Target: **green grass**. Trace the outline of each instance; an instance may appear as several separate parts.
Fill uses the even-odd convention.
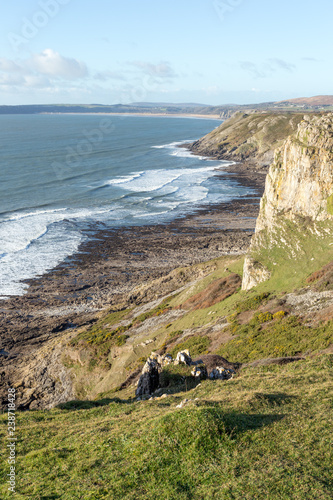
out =
[[[273,292],[290,292],[306,284],[306,278],[326,264],[333,260],[332,234],[333,230],[331,221],[318,222],[315,223],[309,219],[299,218],[296,223],[290,221],[282,216],[274,231],[274,238],[279,244],[272,243],[272,232],[264,230],[259,233],[260,243],[260,247],[253,249],[251,256],[256,260],[263,264],[271,273],[271,278],[264,283],[256,287],[256,293],[262,293],[266,291]],[[317,232],[322,233],[319,237]]]
[[[264,293],[250,297],[237,303],[236,308],[237,313],[239,313],[245,311],[253,310],[257,309],[260,305],[262,305],[266,302],[270,295],[270,293],[266,292],[264,292]]]
[[[318,327],[313,327],[305,325],[295,316],[290,316],[284,317],[280,314],[273,315],[269,313],[257,313],[246,325],[240,325],[235,321],[231,329],[236,338],[221,346],[217,353],[230,360],[242,363],[270,357],[292,356],[309,352],[313,352],[327,348],[331,344],[333,344],[333,322],[331,321]]]
[[[327,198],[327,208],[326,206],[327,212],[331,215],[333,215],[333,195],[332,195]]]
[[[236,113],[208,135],[203,142],[203,146],[207,142],[210,150],[221,151],[236,158],[250,157],[257,153],[261,154],[269,150],[273,150],[280,145],[289,135],[293,133],[298,123],[302,121],[305,113],[281,113],[277,114],[271,112],[248,114],[241,112]]]
[[[52,499],[72,500],[81,499],[148,500],[158,498],[172,500],[248,499],[293,500],[324,500],[332,498],[332,399],[332,356],[327,355],[279,367],[247,368],[231,381],[205,381],[189,392],[177,394],[161,400],[138,402],[118,399],[100,402],[100,406],[88,408],[67,404],[67,409],[58,409],[17,413],[17,499],[33,500]],[[14,498],[7,491],[6,481],[7,465],[4,451],[1,473],[0,495],[3,500]],[[185,397],[194,400],[182,409],[176,409],[176,405]],[[6,436],[6,415],[1,415],[1,437]]]
[[[149,318],[153,317],[154,316],[158,316],[169,310],[170,310],[170,298],[165,298],[159,305],[154,308],[139,315],[133,320],[133,325],[138,324],[144,321]]]
[[[175,358],[178,352],[183,350],[188,349],[192,358],[204,353],[208,350],[210,343],[210,339],[206,336],[192,336],[177,344],[170,350],[170,354]]]
[[[119,311],[113,312],[104,316],[100,319],[91,327],[78,334],[75,338],[71,340],[70,345],[73,346],[80,344],[92,344],[99,347],[102,344],[108,343],[108,345],[114,345],[116,336],[125,332],[133,325],[129,321],[128,325],[120,326],[115,329],[111,327],[127,317],[131,310],[129,309]]]

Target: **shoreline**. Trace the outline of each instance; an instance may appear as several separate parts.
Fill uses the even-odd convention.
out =
[[[211,115],[189,114],[184,114],[154,113],[105,113],[101,113],[94,112],[90,113],[89,112],[77,113],[73,112],[65,113],[60,113],[47,112],[43,113],[37,113],[43,115],[60,115],[64,116],[68,115],[81,116],[79,115],[86,116],[120,116],[127,116],[150,117],[157,117],[180,118],[189,118],[204,119],[208,119],[220,121],[224,121],[224,118],[222,118],[218,115]]]
[[[29,371],[42,364],[46,351],[51,358],[60,359],[65,340],[76,333],[77,329],[90,327],[102,314],[149,303],[170,293],[169,275],[174,273],[176,269],[206,262],[227,255],[243,255],[247,252],[255,227],[266,176],[244,165],[235,163],[223,168],[241,184],[254,189],[256,194],[234,199],[230,202],[198,207],[193,213],[180,217],[168,223],[117,228],[91,229],[89,239],[81,244],[77,253],[68,258],[56,267],[39,277],[25,281],[30,286],[25,294],[3,300],[0,304],[0,362],[3,386],[17,384],[23,392],[29,394],[32,381]],[[6,404],[6,395],[4,389],[0,391],[0,404]],[[43,387],[45,381],[40,371],[38,387]],[[56,361],[57,370],[63,366]]]
[[[90,238],[81,244],[77,252],[54,268],[41,276],[25,281],[30,286],[24,295],[11,297],[1,301],[0,306],[1,341],[0,347],[15,357],[23,351],[28,352],[59,332],[91,322],[103,309],[119,308],[119,304],[137,300],[132,292],[139,284],[165,276],[174,269],[206,261],[228,254],[244,254],[248,248],[259,210],[259,203],[264,187],[265,176],[241,169],[242,164],[233,164],[225,167],[237,181],[246,186],[254,188],[257,194],[235,199],[230,202],[214,205],[199,207],[194,213],[179,217],[172,222],[152,225],[91,230]],[[0,355],[0,364],[5,358]]]

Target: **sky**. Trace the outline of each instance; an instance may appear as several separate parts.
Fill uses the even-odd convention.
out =
[[[248,104],[308,96],[333,94],[333,36],[332,23],[333,5],[332,0],[130,0],[16,0],[12,2],[0,2],[0,105],[66,103],[87,104],[92,103],[111,104],[139,102],[200,103],[209,105]]]

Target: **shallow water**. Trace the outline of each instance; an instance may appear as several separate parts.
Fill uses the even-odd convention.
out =
[[[92,228],[162,223],[192,212],[200,206],[227,201],[251,193],[250,189],[241,186],[219,169],[228,163],[192,155],[186,150],[177,147],[180,143],[194,141],[220,124],[215,120],[160,117],[74,115],[1,115],[0,120],[1,168],[0,173],[0,297],[25,293],[26,285],[20,281],[40,275],[74,253]]]

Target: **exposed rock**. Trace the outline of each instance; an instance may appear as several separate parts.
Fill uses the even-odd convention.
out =
[[[180,409],[182,408],[188,403],[193,400],[185,399],[181,401],[182,402],[175,407]]]
[[[185,364],[189,366],[192,364],[192,360],[190,355],[189,350],[186,349],[186,350],[178,352],[176,359],[174,362],[175,365],[181,364]]]
[[[173,363],[173,359],[171,355],[171,354],[166,353],[168,354],[162,355],[164,356],[158,355],[157,360],[160,366],[163,368],[163,367]]]
[[[223,367],[219,366],[215,368],[210,372],[209,377],[210,379],[215,380],[213,379],[227,380],[231,379],[235,373],[235,371],[231,369],[227,369]]]
[[[152,358],[148,358],[142,370],[142,373],[138,382],[137,388],[135,392],[136,396],[140,396],[152,394],[159,386],[159,372],[160,366],[156,360]]]
[[[297,133],[289,137],[281,148],[276,149],[274,156],[274,161],[270,167],[266,180],[265,192],[261,202],[260,212],[256,227],[256,233],[274,224],[276,217],[280,212],[291,213],[319,221],[333,217],[327,210],[327,199],[333,192],[333,113],[319,117],[310,117],[305,116],[303,121],[298,125]]]
[[[248,256],[245,261],[242,289],[249,290],[257,284],[268,279],[271,275],[259,261],[261,249],[284,245],[289,251],[292,258],[296,258],[302,247],[298,241],[294,241],[292,247],[289,240],[291,233],[296,239],[295,230],[301,226],[303,235],[307,231],[320,236],[327,234],[327,228],[320,230],[318,223],[333,219],[333,114],[329,113],[325,115],[311,117],[305,116],[302,122],[298,126],[297,133],[289,137],[280,148],[276,149],[274,159],[266,179],[265,191],[260,203],[260,211],[256,225],[255,234],[252,238]]]
[[[209,373],[215,368],[218,366],[221,367],[231,370],[235,371],[239,369],[241,365],[240,363],[234,363],[230,362],[221,356],[220,355],[212,354],[206,354],[208,355],[203,355],[198,358],[197,358],[193,361],[197,363],[203,364],[205,365],[208,373]]]
[[[192,369],[191,374],[193,376],[198,379],[206,379],[208,375],[207,374],[207,370],[205,366],[203,365],[201,366],[196,366]]]
[[[271,274],[262,264],[256,261],[251,256],[246,256],[244,263],[243,271],[242,290],[248,290],[252,288],[260,283],[265,281],[269,279]]]

